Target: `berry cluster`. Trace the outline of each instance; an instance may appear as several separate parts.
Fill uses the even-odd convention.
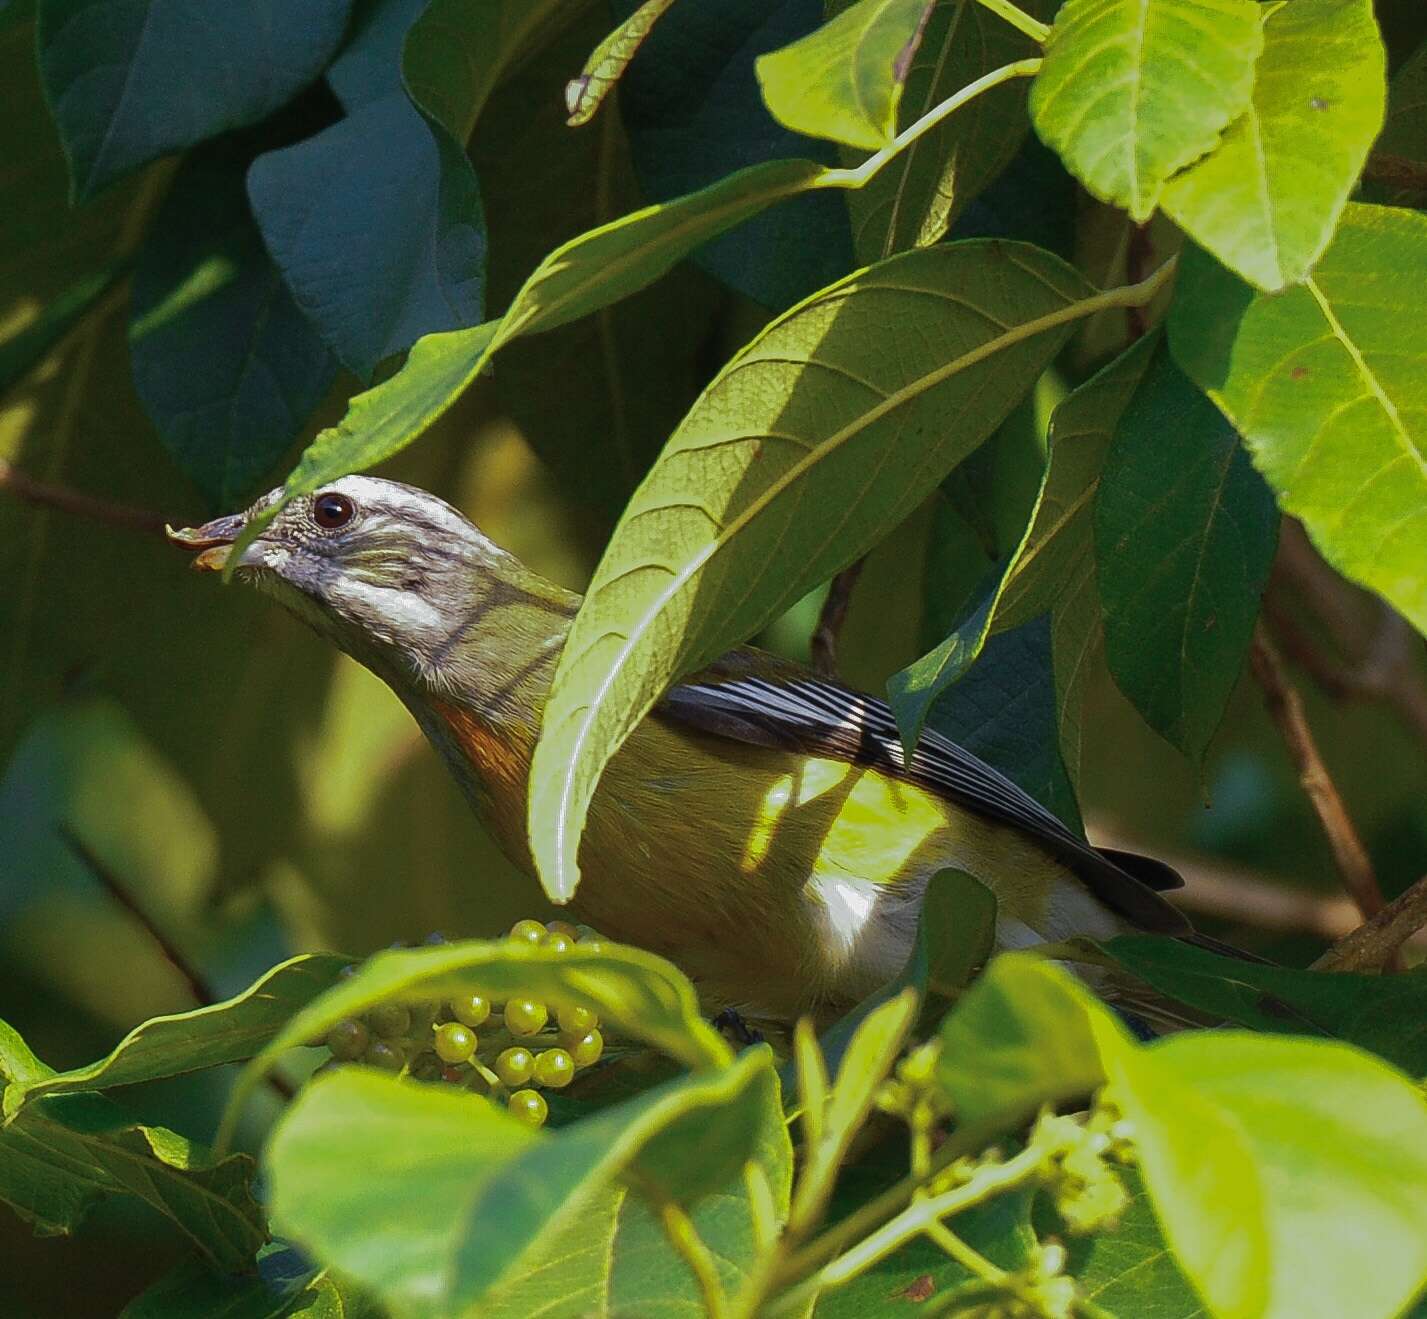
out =
[[[332,1053],[331,1065],[356,1062],[425,1081],[444,1081],[480,1091],[532,1126],[543,1125],[549,1108],[540,1088],[565,1088],[579,1071],[598,1062],[605,1048],[597,1014],[583,1008],[562,1008],[552,1017],[548,1005],[534,998],[513,997],[500,1004],[473,993],[442,1003],[381,1003],[363,1015],[338,1022],[321,1041]],[[508,938],[562,951],[572,947],[580,935],[568,922],[524,919],[513,925]]]

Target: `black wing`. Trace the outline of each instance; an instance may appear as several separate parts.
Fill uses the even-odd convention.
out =
[[[925,730],[910,758],[906,756],[889,706],[876,698],[812,676],[791,666],[771,678],[758,671],[763,657],[739,651],[688,683],[672,689],[656,712],[684,726],[731,739],[863,764],[933,792],[983,817],[1011,825],[1035,838],[1082,879],[1100,900],[1144,929],[1174,934],[1188,933],[1192,928],[1184,916],[1154,890],[1183,883],[1167,865],[1124,853],[1102,854],[1077,837],[1054,815],[994,768],[933,730]]]

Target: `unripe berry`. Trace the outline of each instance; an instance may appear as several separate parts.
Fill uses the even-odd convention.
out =
[[[411,1023],[411,1013],[406,1005],[399,1003],[384,1003],[376,1006],[368,1012],[367,1019],[374,1033],[386,1039],[400,1038],[409,1031]]]
[[[452,999],[448,1005],[452,1016],[458,1021],[469,1027],[474,1028],[484,1024],[491,1014],[491,1006],[488,1000],[479,995],[471,994]]]
[[[569,922],[561,920],[553,920],[546,923],[545,928],[549,934],[559,934],[563,935],[572,941],[578,941],[578,928]]]
[[[569,1035],[581,1036],[597,1027],[600,1023],[597,1014],[583,1007],[564,1007],[557,1012],[557,1020],[560,1031]]]
[[[360,1019],[348,1018],[337,1023],[327,1034],[325,1041],[334,1058],[345,1061],[351,1061],[361,1057],[366,1051],[371,1041],[371,1037],[367,1027]]]
[[[402,1052],[384,1040],[379,1039],[373,1041],[363,1056],[363,1061],[368,1065],[393,1072],[400,1071],[405,1061]]]
[[[447,1022],[436,1028],[434,1036],[434,1046],[436,1054],[443,1062],[450,1064],[464,1063],[472,1057],[477,1047],[477,1038],[474,1032],[460,1022]]]
[[[575,1066],[570,1054],[564,1048],[554,1048],[540,1052],[535,1058],[533,1078],[538,1085],[554,1088],[562,1088],[574,1078]]]
[[[504,1014],[505,1025],[510,1034],[517,1037],[533,1035],[539,1032],[545,1025],[548,1019],[548,1010],[544,1003],[532,999],[512,999],[507,1003]]]
[[[510,1087],[524,1086],[533,1076],[535,1059],[530,1050],[520,1046],[514,1046],[501,1052],[495,1060],[494,1069],[501,1082]]]
[[[511,928],[508,937],[515,941],[538,945],[545,940],[547,932],[545,926],[538,921],[530,918],[525,918],[516,922]]]
[[[569,1035],[562,1037],[562,1042],[576,1068],[587,1067],[598,1061],[602,1054],[604,1045],[602,1034],[598,1029],[592,1029],[579,1036]]]
[[[511,1095],[507,1105],[508,1111],[519,1120],[533,1127],[539,1127],[544,1123],[548,1114],[548,1106],[543,1096],[533,1089],[521,1089]]]

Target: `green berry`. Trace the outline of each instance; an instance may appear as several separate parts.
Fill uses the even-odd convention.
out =
[[[363,1055],[371,1042],[371,1037],[367,1027],[360,1019],[348,1018],[337,1023],[328,1033],[324,1041],[334,1058],[345,1061],[355,1060]]]
[[[363,1061],[370,1066],[394,1072],[401,1070],[405,1063],[403,1052],[384,1040],[379,1039],[372,1042],[363,1056]]]
[[[520,1045],[503,1050],[496,1058],[494,1068],[497,1076],[503,1084],[512,1087],[524,1086],[533,1076],[535,1060],[531,1051]]]
[[[553,1048],[541,1052],[535,1057],[533,1079],[539,1085],[554,1088],[562,1088],[572,1080],[575,1072],[575,1065],[569,1052],[562,1048]]]
[[[562,933],[548,933],[544,942],[544,947],[556,953],[561,954],[567,953],[576,946],[573,938]]]
[[[512,1094],[507,1105],[508,1111],[519,1120],[533,1127],[539,1127],[544,1123],[548,1114],[548,1106],[543,1096],[533,1089],[521,1089]]]
[[[562,1043],[569,1054],[576,1068],[587,1067],[598,1061],[602,1054],[604,1045],[602,1034],[598,1029],[592,1029],[580,1035],[568,1034],[562,1038]]]
[[[600,1024],[597,1014],[583,1007],[564,1007],[557,1012],[557,1020],[560,1031],[568,1035],[581,1036],[594,1029]]]
[[[538,921],[530,918],[526,918],[516,922],[509,932],[509,938],[516,941],[537,945],[544,942],[547,932],[545,926]]]
[[[448,1005],[451,1016],[457,1021],[469,1027],[474,1028],[484,1024],[491,1014],[491,1003],[480,995],[472,994],[451,1000]]]
[[[532,999],[512,999],[507,1003],[504,1014],[505,1027],[511,1035],[519,1037],[533,1035],[539,1032],[545,1025],[548,1019],[548,1009],[543,1003]]]
[[[546,923],[545,928],[550,935],[559,934],[563,935],[572,941],[578,941],[578,928],[569,922],[561,920],[553,920]]]
[[[451,1064],[464,1063],[472,1057],[477,1047],[477,1038],[474,1032],[460,1022],[448,1022],[436,1028],[434,1036],[434,1046],[436,1054],[443,1062]]]
[[[402,1037],[409,1031],[411,1023],[411,1011],[402,1003],[382,1003],[370,1010],[367,1015],[367,1020],[375,1034],[386,1039],[394,1039]]]

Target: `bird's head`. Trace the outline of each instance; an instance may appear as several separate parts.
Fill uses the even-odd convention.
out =
[[[368,666],[392,676],[392,670],[416,680],[437,678],[492,599],[529,576],[516,559],[493,544],[455,508],[433,494],[398,482],[365,476],[347,476],[326,485],[317,493],[292,499],[241,553],[234,567],[237,575],[265,591]],[[233,547],[250,520],[277,502],[280,490],[261,497],[245,512],[216,519],[198,527],[169,532],[172,541],[194,552],[194,568],[218,571],[227,566]]]

